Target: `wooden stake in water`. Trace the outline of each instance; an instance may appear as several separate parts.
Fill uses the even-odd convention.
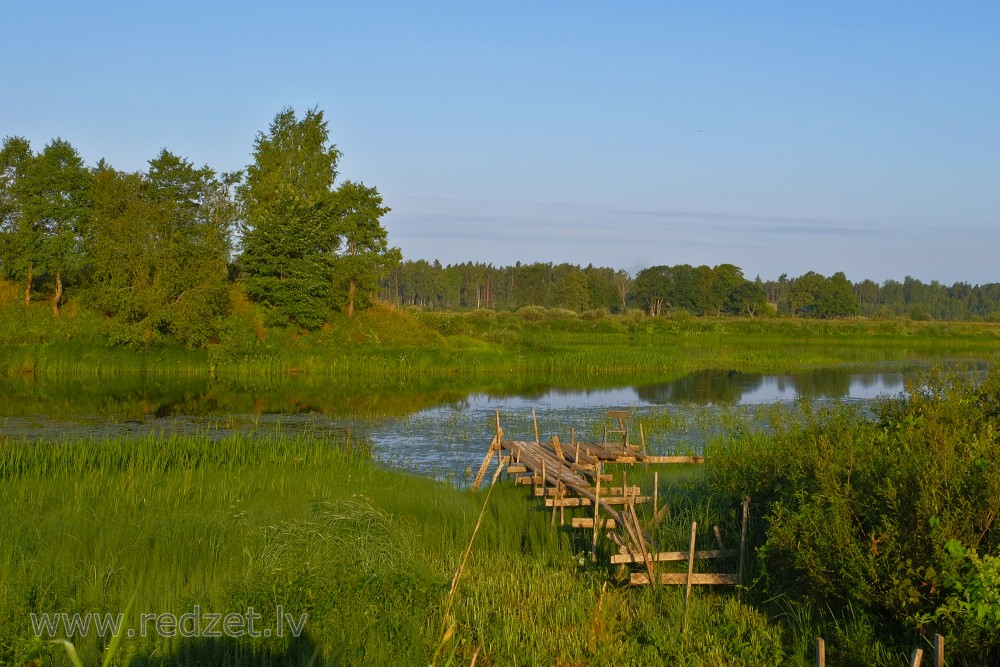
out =
[[[536,440],[536,444],[540,444],[540,441],[538,425],[536,414],[534,409],[532,409],[532,412],[534,427],[535,436]]]

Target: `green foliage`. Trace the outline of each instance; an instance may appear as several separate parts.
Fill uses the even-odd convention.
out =
[[[814,272],[809,272],[791,281],[787,297],[779,305],[779,309],[804,317],[831,318],[840,318],[860,315],[860,303],[845,275],[839,272],[828,278]]]
[[[127,344],[159,332],[168,332],[187,345],[201,347],[218,338],[220,322],[228,307],[227,268],[230,228],[236,212],[228,192],[236,176],[224,175],[220,181],[207,166],[197,170],[191,163],[164,151],[151,162],[148,174],[124,174],[101,164],[95,173],[93,184],[93,216],[84,242],[91,269],[88,301],[119,322],[111,326],[111,344]],[[141,335],[126,335],[131,330]]]
[[[346,181],[336,190],[336,198],[341,217],[336,229],[342,248],[333,266],[334,305],[352,316],[356,307],[364,308],[370,305],[380,280],[402,259],[400,249],[388,247],[387,231],[380,225],[380,218],[391,210],[383,205],[382,198],[376,189],[357,182]]]
[[[339,151],[329,143],[329,131],[322,111],[310,109],[300,121],[290,108],[276,114],[267,134],[260,133],[254,143],[254,163],[247,168],[245,181],[238,189],[244,220],[242,256],[240,260],[248,297],[273,309],[275,323],[292,322],[307,328],[316,328],[324,321],[332,294],[332,273],[334,253],[338,246],[339,210],[333,188]]]
[[[651,267],[638,272],[632,287],[633,300],[645,307],[648,313],[653,316],[680,310],[718,316],[724,313],[732,315],[754,315],[767,309],[762,288],[758,284],[745,279],[740,268],[730,264],[722,264],[715,267],[702,266],[695,268],[688,265]]]
[[[25,303],[30,302],[33,277],[46,272],[54,283],[53,312],[58,315],[63,293],[63,276],[81,267],[80,236],[86,228],[89,219],[90,175],[73,146],[63,139],[53,139],[38,156],[32,154],[28,142],[20,137],[7,137],[0,152],[0,257],[5,275],[25,279]]]
[[[4,276],[23,279],[40,259],[41,235],[34,222],[24,217],[25,189],[24,179],[34,158],[29,142],[21,137],[6,137],[0,150],[0,267]]]
[[[1000,655],[1000,634],[970,629],[959,620],[971,609],[991,619],[996,590],[992,578],[1000,545],[994,526],[1000,506],[1000,469],[992,463],[1000,457],[1000,370],[994,369],[982,382],[960,373],[936,374],[908,385],[909,397],[882,401],[870,421],[848,406],[802,411],[795,419],[776,421],[769,432],[737,436],[711,450],[706,487],[736,497],[749,494],[768,520],[767,534],[758,536],[761,573],[767,591],[812,599],[816,605],[840,612],[850,607],[877,620],[879,632],[917,631],[931,619],[955,621],[940,628],[958,639],[966,656]],[[954,557],[964,543],[988,556],[981,561],[964,562]]]

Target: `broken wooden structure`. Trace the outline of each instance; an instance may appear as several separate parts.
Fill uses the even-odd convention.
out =
[[[513,441],[505,439],[498,410],[495,434],[472,486],[479,489],[495,457],[496,465],[491,484],[506,472],[518,484],[531,485],[535,494],[552,512],[551,522],[554,527],[558,513],[560,525],[566,525],[566,511],[583,508],[584,516],[571,516],[568,524],[573,528],[592,530],[591,559],[596,562],[598,539],[602,533],[619,547],[609,562],[623,568],[629,565],[641,566],[642,571],[629,573],[630,585],[652,584],[685,585],[689,596],[691,585],[742,585],[743,562],[749,501],[743,500],[740,549],[725,549],[718,526],[713,529],[717,549],[695,550],[696,524],[692,525],[691,540],[687,551],[658,551],[636,515],[636,505],[653,502],[653,523],[662,519],[663,511],[658,508],[658,473],[654,473],[653,494],[644,493],[638,485],[629,485],[627,470],[622,468],[620,481],[615,481],[605,465],[704,463],[702,456],[658,456],[647,453],[644,433],[640,424],[640,443],[629,442],[628,413],[623,411],[609,411],[602,443],[577,442],[573,430],[569,443],[564,445],[556,435],[547,443],[540,438],[535,418],[535,441]],[[739,565],[737,573],[694,573],[693,568],[695,560],[727,558],[738,558]],[[687,562],[687,572],[660,572],[658,563]]]

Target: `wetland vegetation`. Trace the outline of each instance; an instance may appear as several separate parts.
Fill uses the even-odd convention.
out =
[[[67,140],[55,139],[36,154],[24,138],[7,137],[0,152],[0,586],[0,663],[71,664],[66,647],[39,639],[38,614],[123,613],[139,635],[116,639],[93,632],[71,637],[84,664],[144,664],[434,664],[808,665],[816,635],[826,636],[832,664],[895,665],[936,631],[946,635],[950,665],[985,665],[1000,662],[1000,538],[995,530],[1000,504],[1000,372],[984,370],[1000,349],[998,285],[849,282],[843,273],[750,281],[737,266],[654,266],[632,276],[614,268],[543,263],[502,267],[401,262],[379,221],[388,211],[375,187],[337,178],[338,159],[322,112],[284,109],[253,143],[253,163],[240,173],[220,174],[163,150],[144,172],[122,173],[103,161],[89,169]],[[392,418],[405,445],[434,420],[434,438],[482,452],[492,431],[484,409],[468,410],[469,396],[536,398],[554,390],[611,391],[635,387],[633,413],[655,448],[705,452],[707,464],[661,473],[658,495],[670,508],[658,520],[644,507],[640,515],[662,549],[685,548],[690,522],[736,535],[735,508],[743,495],[752,497],[750,579],[745,591],[698,591],[682,634],[683,595],[670,587],[629,589],[618,571],[588,563],[589,540],[557,527],[512,484],[472,493],[458,474],[450,476],[381,453],[371,424]],[[219,637],[156,633],[136,618],[144,614],[277,612],[276,621],[308,619],[299,635]],[[833,386],[808,399],[743,409],[737,382],[770,373],[796,373],[792,384]],[[838,404],[853,371],[891,368],[907,376],[907,392],[864,404]],[[653,471],[637,470],[628,479],[649,489]],[[975,364],[975,373],[923,368]],[[519,414],[510,429],[529,429],[528,414]],[[565,437],[565,423],[545,427]],[[580,433],[600,432],[593,420]]]

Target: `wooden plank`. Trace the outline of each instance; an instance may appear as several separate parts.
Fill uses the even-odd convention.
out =
[[[623,493],[623,487],[608,487],[602,488],[602,497],[606,499],[609,498],[627,497],[629,498],[638,497],[641,492],[641,488],[637,485],[624,488],[625,493]],[[554,487],[547,487],[544,492],[545,497],[555,497],[558,490]],[[543,495],[543,490],[540,488],[535,490],[535,495],[539,497]],[[592,493],[595,492],[595,488],[591,487],[583,487]],[[511,470],[508,466],[507,471]]]
[[[635,505],[632,503],[628,505],[630,517],[634,526],[634,531],[638,539],[636,540],[643,562],[654,588],[657,584],[656,574],[654,561],[650,558],[646,544],[646,539],[643,533],[637,516],[635,512]]]
[[[704,456],[665,456],[651,455],[649,456],[640,456],[638,460],[642,463],[653,464],[674,464],[697,463],[701,464],[705,462]]]
[[[506,470],[508,474],[515,474],[524,473],[528,471],[527,467],[523,465],[519,465],[515,464],[516,465],[509,465]]]
[[[691,585],[736,585],[738,574],[693,573],[690,578]],[[673,573],[659,573],[659,583],[667,585],[686,585],[688,575],[684,572],[675,572]],[[648,574],[639,572],[630,574],[630,585],[644,585],[649,584]]]
[[[695,560],[709,560],[735,556],[738,552],[735,550],[699,550],[694,552],[694,556]],[[651,559],[657,562],[679,562],[686,561],[688,557],[688,551],[673,551],[669,552],[661,552],[654,554],[650,554]],[[640,555],[629,552],[611,556],[611,564],[626,564],[642,562]]]
[[[594,522],[592,517],[574,517],[571,521],[571,528],[577,528],[588,529],[593,528]],[[609,518],[604,520],[604,529],[612,530],[616,528],[615,519]]]
[[[545,507],[588,507],[592,505],[593,501],[587,497],[566,497],[561,499],[549,498],[545,498]],[[625,498],[620,496],[604,496],[603,492],[599,502],[606,507],[626,505],[632,502],[639,504],[649,503],[651,498],[643,496]]]

